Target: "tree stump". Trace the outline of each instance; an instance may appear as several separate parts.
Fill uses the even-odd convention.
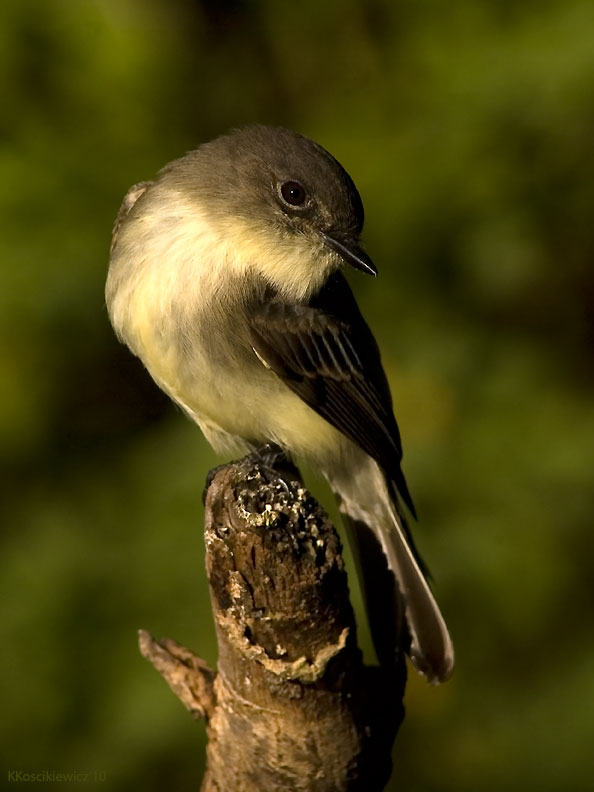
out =
[[[207,719],[207,767],[201,792],[262,792],[284,790],[330,791],[383,789],[391,774],[391,747],[404,714],[402,703],[406,676],[403,654],[392,668],[365,667],[356,640],[356,630],[338,536],[323,510],[302,485],[294,468],[270,469],[252,455],[216,471],[206,493],[205,528],[206,564],[219,649],[216,674],[196,655],[170,639],[156,641],[141,630],[140,649],[164,677],[174,692],[194,715]]]

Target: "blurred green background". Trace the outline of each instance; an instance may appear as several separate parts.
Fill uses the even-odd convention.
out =
[[[589,0],[483,1],[303,0],[299,3],[238,0],[5,0],[0,7],[1,157],[0,407],[2,519],[0,566],[2,718],[0,787],[8,770],[95,770],[106,774],[104,790],[198,789],[203,766],[204,734],[137,651],[136,628],[174,637],[215,663],[216,655],[203,566],[201,490],[207,470],[217,461],[201,436],[157,390],[139,364],[114,340],[102,298],[112,223],[125,190],[185,151],[233,127],[254,121],[291,126],[318,140],[346,166],[360,189],[367,211],[365,242],[381,272],[378,281],[355,276],[353,284],[382,348],[405,445],[405,469],[421,519],[415,530],[455,640],[458,666],[450,684],[431,689],[412,673],[406,695],[407,717],[395,745],[393,790],[591,790],[594,734],[594,560],[592,537],[594,510],[594,4]]]

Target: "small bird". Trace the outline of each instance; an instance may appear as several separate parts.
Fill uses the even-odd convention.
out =
[[[158,385],[197,423],[214,449],[248,452],[272,442],[289,457],[305,461],[323,472],[335,493],[346,522],[360,538],[371,530],[387,561],[408,638],[407,650],[414,665],[431,682],[444,682],[453,671],[454,653],[448,630],[431,591],[404,518],[404,503],[414,516],[414,506],[401,469],[402,449],[390,392],[375,339],[360,312],[343,272],[349,267],[376,276],[376,267],[359,242],[364,216],[361,198],[350,176],[326,150],[307,137],[284,128],[255,125],[219,137],[165,166],[152,181],[138,183],[127,192],[114,225],[106,293],[109,315],[117,336],[140,358]],[[366,559],[358,559],[365,578]],[[377,612],[369,621],[382,623]]]

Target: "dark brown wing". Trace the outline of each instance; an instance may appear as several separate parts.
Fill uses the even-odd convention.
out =
[[[249,308],[253,349],[287,385],[313,409],[375,459],[395,484],[401,496],[414,516],[415,511],[401,468],[402,450],[399,432],[393,413],[390,391],[381,363],[378,346],[359,310],[348,284],[342,275],[334,274],[320,291],[307,305],[290,305],[273,301],[259,302]]]

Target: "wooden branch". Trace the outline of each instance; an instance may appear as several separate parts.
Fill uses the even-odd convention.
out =
[[[203,660],[172,639],[154,640],[146,630],[139,630],[139,644],[142,655],[151,662],[167,682],[174,693],[195,718],[211,719],[215,706],[214,683],[216,674]]]
[[[252,456],[216,471],[207,492],[205,537],[207,570],[219,649],[217,675],[191,652],[170,639],[157,642],[141,630],[140,647],[192,714],[207,719],[207,768],[201,792],[262,792],[282,790],[333,791],[383,789],[391,773],[391,746],[403,717],[402,699],[406,677],[404,659],[387,671],[365,667],[356,643],[356,631],[338,537],[326,515],[290,469],[275,473]]]

